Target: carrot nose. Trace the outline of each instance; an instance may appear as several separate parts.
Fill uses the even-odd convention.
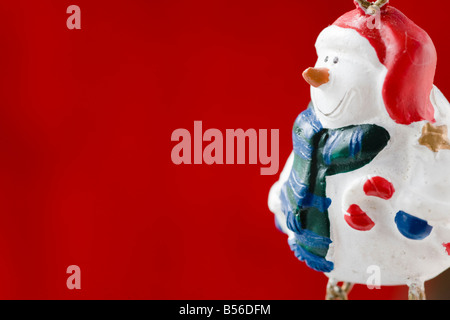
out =
[[[329,69],[325,68],[308,68],[303,72],[303,76],[306,81],[312,86],[316,88],[317,88],[326,83],[329,82]]]

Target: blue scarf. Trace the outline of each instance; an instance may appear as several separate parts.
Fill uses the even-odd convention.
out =
[[[323,272],[329,272],[333,270],[334,264],[325,258],[331,243],[330,234],[330,222],[328,216],[328,210],[333,200],[326,197],[326,176],[347,172],[359,169],[372,161],[380,151],[384,149],[390,138],[387,130],[375,125],[365,125],[353,126],[337,129],[325,129],[317,118],[311,103],[306,111],[300,114],[294,123],[293,136],[294,162],[288,181],[283,185],[281,195],[282,209],[286,217],[287,227],[295,233],[295,238],[289,240],[289,244],[298,259],[305,262],[312,269]]]

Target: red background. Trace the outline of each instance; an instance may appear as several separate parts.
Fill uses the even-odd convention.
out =
[[[241,165],[217,166],[175,166],[169,157],[174,143],[170,141],[172,131],[179,127],[193,131],[193,121],[202,120],[204,129],[280,129],[280,166],[291,152],[290,133],[293,121],[309,102],[309,88],[301,79],[301,71],[316,62],[314,43],[320,31],[353,6],[352,1],[248,0],[206,0],[64,1],[60,0],[16,1],[0,3],[0,228],[0,299],[323,299],[327,277],[309,269],[290,252],[285,236],[276,230],[266,203],[269,189],[277,176],[259,176],[259,166]],[[435,82],[445,94],[449,94],[450,48],[445,24],[450,6],[447,2],[429,0],[426,5],[416,6],[405,0],[391,0],[393,4],[426,30],[434,40],[440,57]],[[406,287],[395,287],[372,291],[358,285],[351,295],[351,299],[406,299]],[[66,8],[73,3],[81,7],[82,30],[68,30]],[[66,268],[74,264],[81,267],[81,290],[68,290]],[[428,284],[429,297],[437,297],[444,277]]]

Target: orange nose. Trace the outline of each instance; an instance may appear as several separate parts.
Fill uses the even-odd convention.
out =
[[[317,88],[326,83],[329,82],[329,69],[325,68],[308,68],[303,72],[303,76],[306,81],[312,86]]]

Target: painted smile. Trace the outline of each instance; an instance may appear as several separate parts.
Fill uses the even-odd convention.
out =
[[[320,112],[324,115],[328,117],[333,116],[338,110],[342,109],[341,106],[349,104],[348,103],[348,101],[351,95],[350,94],[351,90],[348,90],[335,108],[330,112],[326,113],[321,110],[319,106],[317,107]]]

